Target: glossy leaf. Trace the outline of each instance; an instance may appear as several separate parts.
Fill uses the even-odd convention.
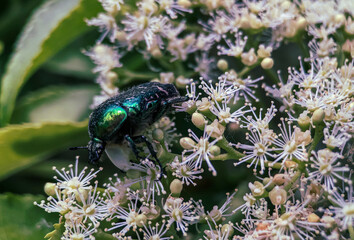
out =
[[[51,123],[28,123],[20,125],[10,125],[4,128],[0,129],[0,180],[5,177],[33,164],[42,160],[57,151],[67,151],[68,147],[78,145],[88,141],[87,126],[87,121],[78,123],[73,122]]]
[[[90,110],[88,106],[92,103],[93,96],[98,93],[98,88],[94,86],[53,86],[42,89],[32,93],[19,100],[19,102],[16,107],[13,114],[12,123],[33,122],[57,122],[78,121],[82,121],[88,117]]]
[[[48,0],[34,13],[27,25],[26,25],[17,45],[15,52],[9,62],[5,73],[2,80],[1,96],[0,101],[1,106],[0,111],[1,120],[0,123],[3,126],[7,124],[11,116],[18,93],[22,86],[33,72],[42,64],[74,39],[89,29],[83,19],[90,18],[96,15],[102,10],[101,6],[97,0]]]
[[[16,240],[20,239],[33,240],[43,239],[47,232],[51,231],[53,223],[58,220],[58,215],[45,213],[44,210],[34,205],[34,201],[39,201],[45,198],[43,196],[23,195],[17,195],[8,193],[0,195],[0,239],[5,240]]]

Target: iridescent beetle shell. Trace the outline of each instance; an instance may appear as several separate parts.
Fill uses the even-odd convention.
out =
[[[89,135],[91,139],[88,144],[89,156],[89,161],[93,163],[97,163],[104,150],[107,143],[119,143],[123,141],[125,136],[136,136],[140,134],[149,126],[168,112],[172,108],[172,104],[187,100],[181,96],[173,84],[164,84],[156,82],[151,82],[139,85],[117,95],[109,99],[102,103],[91,113],[89,123]]]

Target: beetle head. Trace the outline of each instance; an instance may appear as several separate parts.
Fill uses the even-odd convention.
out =
[[[88,144],[89,160],[90,163],[97,164],[105,148],[106,143],[98,139],[94,138],[95,139],[91,139]]]

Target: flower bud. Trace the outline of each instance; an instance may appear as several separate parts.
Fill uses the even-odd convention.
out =
[[[190,79],[188,79],[183,76],[179,76],[177,77],[175,82],[177,87],[180,88],[184,88],[190,83]]]
[[[213,147],[212,145],[209,149],[210,153],[214,156],[218,156],[220,153],[221,152],[220,147],[219,147],[215,145]]]
[[[196,112],[192,114],[192,121],[195,126],[199,128],[200,128],[204,127],[205,123],[205,120],[203,115],[197,112]]]
[[[309,128],[311,124],[311,120],[309,116],[307,115],[308,111],[305,111],[299,115],[298,120],[299,128],[300,126],[301,130],[305,131],[305,130],[309,129]]]
[[[47,182],[44,187],[44,192],[49,196],[54,196],[56,195],[56,191],[54,191],[58,188],[57,187],[55,183]]]
[[[253,196],[258,197],[256,196],[261,196],[264,192],[264,186],[261,182],[257,181],[255,181],[254,184],[250,183],[249,182],[249,187],[253,195]]]
[[[287,169],[294,168],[297,166],[297,163],[293,161],[290,160],[286,160],[284,163],[284,164]]]
[[[174,179],[170,184],[170,190],[173,196],[178,197],[181,192],[183,188],[183,182],[178,179]]]
[[[233,227],[231,226],[233,225],[228,224],[224,224],[221,229],[221,232],[224,237],[225,235],[230,237],[231,236],[233,235],[234,231]]]
[[[157,128],[158,129],[154,129],[152,133],[152,136],[154,140],[161,142],[164,138],[164,133],[161,129]]]
[[[146,218],[145,214],[139,214],[136,218],[135,220],[136,224],[138,227],[142,227],[146,224],[147,220],[147,216]]]
[[[274,187],[275,185],[271,179],[272,178],[266,177],[263,179],[263,184],[266,188],[267,191],[271,191]]]
[[[189,0],[178,0],[177,3],[178,5],[184,8],[188,9],[192,4]]]
[[[269,191],[269,197],[273,205],[280,205],[285,203],[287,198],[287,193],[284,189],[279,187],[280,186],[276,186],[270,193]]]
[[[272,58],[268,57],[267,57],[263,59],[261,63],[261,67],[264,69],[270,69],[272,68],[274,64],[274,60]]]
[[[336,14],[336,17],[335,15],[334,20],[335,24],[342,25],[344,24],[346,20],[344,14]]]
[[[308,218],[308,222],[315,223],[315,222],[319,222],[320,220],[319,215],[318,217],[315,213],[311,213],[310,215],[309,213],[307,220]]]
[[[116,82],[118,79],[118,74],[116,72],[110,71],[106,74],[106,77],[109,81],[111,83]]]
[[[88,196],[89,192],[90,191],[82,188],[78,188],[78,190],[73,193],[75,193],[75,197],[77,201],[81,203],[83,201],[81,200],[86,200]]]
[[[326,228],[330,228],[334,225],[335,221],[333,217],[326,215],[327,216],[323,216],[321,219],[321,222],[327,225],[325,225]]]
[[[297,18],[296,23],[296,28],[299,30],[305,29],[307,25],[307,20],[303,17],[301,16]]]
[[[224,59],[220,59],[217,63],[217,65],[218,69],[222,71],[226,71],[228,68],[228,62]]]
[[[182,137],[184,138],[181,138],[179,142],[181,146],[185,149],[190,150],[188,149],[193,149],[193,148],[196,144],[191,138],[187,137]]]
[[[151,55],[155,58],[159,58],[162,57],[162,53],[160,49],[158,48],[154,48],[150,50]]]
[[[315,110],[312,116],[312,122],[316,125],[317,125],[323,122],[325,115],[325,114],[324,110],[319,108],[320,109]]]
[[[273,183],[279,186],[284,184],[285,183],[287,179],[285,174],[276,174],[273,179]]]

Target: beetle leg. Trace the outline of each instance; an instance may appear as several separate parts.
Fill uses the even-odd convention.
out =
[[[124,137],[127,141],[129,146],[132,150],[137,159],[138,159],[142,158],[139,156],[137,148],[135,143],[132,138],[129,135],[125,135]]]
[[[185,96],[181,96],[183,97],[178,97],[170,99],[165,102],[165,104],[171,105],[177,103],[185,102],[185,101],[189,100],[189,97]]]
[[[152,155],[155,160],[159,165],[163,175],[164,173],[164,168],[163,168],[161,163],[157,157],[157,155],[154,149],[153,148],[152,144],[147,140],[145,136],[141,135],[142,136],[138,136],[134,137],[134,139],[137,143],[141,143],[144,142],[147,146],[149,150],[151,155]],[[161,175],[160,178],[162,177]]]

